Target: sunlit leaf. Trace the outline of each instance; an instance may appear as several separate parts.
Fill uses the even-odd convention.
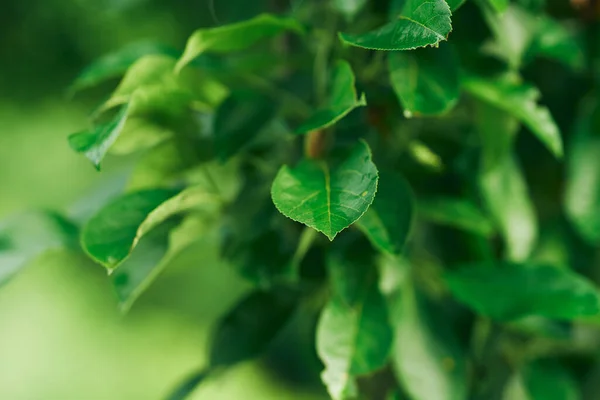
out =
[[[459,300],[480,314],[497,320],[509,320],[529,316],[540,316],[568,320],[596,316],[600,313],[600,296],[594,284],[586,279],[567,269],[543,265],[515,264],[511,263],[491,264],[484,263],[464,266],[447,274],[446,280],[453,295]]]
[[[412,115],[435,115],[447,112],[457,103],[460,93],[458,62],[450,47],[442,44],[439,49],[419,49],[408,52],[394,52],[389,55],[389,64],[391,83],[405,110]]]
[[[376,50],[408,50],[437,44],[441,41],[446,40],[452,28],[450,19],[451,13],[449,6],[444,0],[425,1],[421,0],[407,0],[400,2],[399,15],[393,18],[391,22],[373,31],[359,35],[342,33],[340,37],[343,42],[353,46]]]
[[[464,89],[474,96],[512,115],[518,119],[534,133],[538,138],[557,158],[561,158],[563,154],[563,146],[560,132],[550,113],[547,108],[536,104],[540,94],[535,87],[525,84],[502,79],[483,78],[472,74],[467,74],[463,79],[462,85]]]
[[[307,159],[302,161],[294,168],[283,166],[274,180],[271,191],[273,202],[281,213],[294,220],[305,224],[323,233],[331,240],[341,231],[359,219],[367,210],[374,199],[378,180],[378,172],[371,159],[371,152],[366,142],[361,141],[353,150],[336,162]]]
[[[381,172],[379,179],[377,196],[367,212],[358,220],[357,225],[367,236],[374,246],[385,252],[397,254],[402,251],[406,240],[409,234],[414,216],[415,207],[412,190],[404,178],[397,173]]]
[[[4,284],[31,260],[49,250],[60,248],[78,248],[78,228],[71,222],[57,213],[40,211],[21,214],[0,223],[0,286]]]
[[[364,94],[358,97],[355,86],[355,76],[349,64],[345,61],[339,61],[336,66],[332,74],[330,96],[326,105],[315,113],[296,130],[297,133],[302,134],[319,129],[326,128],[334,124],[343,118],[356,108],[366,105],[366,99]]]
[[[491,236],[494,232],[494,225],[484,213],[476,206],[467,200],[444,197],[421,199],[417,202],[417,207],[419,215],[428,221],[457,228],[484,236]]]
[[[240,50],[248,47],[260,40],[275,36],[286,31],[300,33],[304,31],[302,27],[295,19],[279,17],[267,14],[262,14],[249,20],[233,24],[221,26],[214,28],[201,29],[194,32],[188,41],[183,55],[178,62],[176,68],[179,72],[188,64],[202,53],[209,52],[214,52],[225,53]]]

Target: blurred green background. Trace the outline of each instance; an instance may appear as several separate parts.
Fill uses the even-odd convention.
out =
[[[119,313],[116,299],[104,270],[78,255],[57,250],[32,262],[25,271],[0,290],[0,400],[148,400],[164,398],[171,388],[205,363],[205,345],[212,325],[248,288],[231,268],[219,261],[215,237],[182,254],[126,316]],[[213,10],[206,0],[97,0],[5,0],[0,15],[0,218],[29,209],[42,207],[67,211],[77,205],[86,207],[120,189],[129,166],[129,159],[109,160],[101,174],[96,172],[87,160],[70,151],[66,136],[84,127],[92,105],[109,92],[110,85],[69,98],[66,89],[82,68],[102,55],[139,40],[153,40],[181,49],[187,37],[195,28],[233,21],[260,11],[260,0],[243,7],[232,7],[224,1],[217,1]],[[317,376],[301,372],[320,368],[304,364],[314,362],[311,343],[298,344],[296,352],[288,352],[288,341],[274,345],[266,359],[243,364],[210,381],[194,394],[194,399],[324,399]],[[293,325],[286,335],[294,336]]]

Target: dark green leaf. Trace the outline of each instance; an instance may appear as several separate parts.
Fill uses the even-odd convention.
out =
[[[454,11],[458,10],[466,1],[467,0],[446,0],[446,2],[450,8],[450,9],[454,14]]]
[[[366,105],[366,99],[363,93],[358,99],[355,84],[355,77],[350,65],[345,61],[338,61],[331,78],[331,95],[326,105],[315,113],[295,131],[299,134],[303,134],[314,130],[327,128],[333,125],[343,118],[356,108],[361,107]]]
[[[213,28],[201,29],[194,32],[188,41],[183,55],[177,64],[177,70],[181,70],[188,64],[202,53],[209,52],[217,52],[222,53],[240,50],[248,47],[260,40],[277,35],[285,31],[289,31],[299,33],[303,33],[303,28],[296,20],[289,18],[283,18],[267,14],[262,14],[249,20],[233,24]]]
[[[409,52],[394,52],[389,55],[389,66],[392,85],[396,94],[400,100],[406,113],[410,115],[433,115],[442,114],[452,109],[459,99],[460,89],[458,62],[451,48],[446,45],[442,45],[437,49],[420,49]]]
[[[253,358],[261,354],[287,322],[294,311],[297,301],[297,295],[289,288],[279,287],[270,292],[258,291],[252,293],[240,301],[223,319],[219,324],[213,336],[210,353],[210,368],[232,365],[239,362]]]
[[[522,372],[524,384],[529,395],[529,400],[576,400],[580,399],[579,389],[577,383],[561,365],[557,363],[546,361],[539,361],[526,366]]]
[[[519,166],[510,152],[492,168],[482,171],[479,178],[479,183],[483,200],[503,235],[506,243],[506,257],[513,261],[524,261],[530,256],[537,239],[538,225],[534,207],[530,199],[526,183]]]
[[[584,53],[582,44],[578,41],[576,34],[557,21],[549,17],[541,15],[539,18],[537,25],[536,35],[529,51],[532,55],[536,55],[560,61],[574,69],[579,70],[583,68],[585,63]]]
[[[272,119],[277,111],[276,105],[268,98],[253,92],[243,91],[238,91],[232,93],[220,106],[217,111],[214,121],[214,130],[215,150],[222,161],[226,160],[237,153],[241,149],[255,138],[267,125]]]
[[[488,79],[469,74],[464,77],[462,84],[465,90],[474,96],[514,116],[530,129],[538,138],[556,157],[561,158],[563,154],[563,148],[562,139],[558,128],[547,108],[536,104],[540,94],[535,87],[506,79]]]
[[[390,172],[381,172],[379,180],[377,196],[368,211],[358,220],[357,225],[367,236],[374,246],[382,251],[394,254],[402,252],[405,242],[409,234],[414,216],[414,200],[412,191],[409,185],[401,175]]]
[[[378,173],[376,168],[371,159],[371,152],[366,142],[361,141],[354,149],[337,163],[329,163],[325,161],[303,160],[299,165],[292,169],[287,166],[282,167],[274,180],[271,192],[273,201],[275,205],[281,213],[294,220],[305,224],[323,233],[331,240],[341,231],[355,222],[366,212],[373,200],[377,189]]]
[[[484,236],[491,236],[494,232],[494,226],[487,216],[481,212],[479,208],[467,200],[441,197],[440,198],[420,199],[417,203],[418,212],[421,217],[432,222],[453,227]]]
[[[25,266],[27,262],[48,250],[65,247],[74,249],[78,248],[78,228],[65,218],[53,212],[30,212],[7,220],[0,224],[0,286],[7,282],[12,276]]]
[[[531,316],[538,316],[568,320],[596,316],[600,313],[600,296],[594,285],[589,281],[567,269],[541,265],[528,265],[504,263],[499,265],[481,264],[469,265],[448,273],[446,279],[450,289],[454,296],[480,314],[499,320],[508,320]]]
[[[410,50],[421,47],[436,45],[441,41],[446,40],[452,28],[450,19],[451,13],[449,6],[444,0],[425,1],[421,0],[406,0],[401,2],[400,15],[389,23],[374,31],[357,35],[340,33],[341,40],[349,45],[376,50]]]
[[[585,103],[578,118],[575,128],[575,133],[567,162],[567,180],[565,196],[565,210],[568,217],[582,237],[594,246],[600,242],[600,156],[600,137],[597,132],[598,126],[599,109],[596,100]]]
[[[162,54],[176,56],[177,52],[169,47],[153,42],[144,41],[130,44],[115,52],[105,55],[84,69],[75,81],[71,87],[72,92],[96,85],[108,79],[120,76],[139,59],[147,55],[154,54]]]

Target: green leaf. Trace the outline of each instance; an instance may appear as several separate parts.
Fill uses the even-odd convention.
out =
[[[281,213],[294,220],[307,225],[326,235],[332,241],[338,233],[355,222],[366,212],[373,200],[377,189],[378,175],[377,169],[371,159],[371,152],[366,142],[362,141],[336,164],[321,160],[303,160],[294,169],[284,166],[280,169],[272,185],[271,193],[274,204]]]
[[[580,70],[584,68],[585,64],[585,59],[583,47],[577,37],[576,33],[566,27],[562,24],[550,17],[543,15],[538,17],[536,34],[532,44],[529,50],[529,54],[541,56],[559,61],[576,70]]]
[[[379,179],[377,196],[367,212],[358,220],[357,225],[365,234],[376,248],[395,255],[401,253],[412,226],[415,205],[412,191],[408,183],[401,175],[391,172],[381,172]]]
[[[82,71],[73,84],[70,89],[72,93],[98,84],[108,79],[117,77],[121,75],[139,59],[145,56],[153,54],[159,54],[176,56],[177,52],[172,48],[157,43],[145,41],[130,44],[112,53],[106,55],[97,60]]]
[[[458,62],[450,46],[443,45],[438,49],[420,49],[409,52],[394,52],[389,55],[389,67],[392,87],[400,100],[405,111],[411,115],[436,115],[445,113],[454,107],[459,99],[460,89]]]
[[[78,248],[78,228],[65,218],[53,212],[38,212],[31,212],[16,216],[0,223],[0,286],[4,284],[32,259],[49,250],[66,247],[76,249]]]
[[[520,127],[518,120],[504,111],[492,106],[487,103],[479,101],[475,105],[475,125],[481,139],[482,145],[481,167],[484,172],[490,170],[503,162],[511,153],[514,140]]]
[[[297,295],[291,289],[283,287],[277,287],[268,292],[262,291],[253,292],[240,301],[219,323],[213,336],[210,352],[210,368],[229,366],[253,358],[261,354],[286,324],[293,313],[297,303]]]
[[[508,8],[509,4],[509,0],[487,0],[487,1],[494,9],[497,13],[502,13]]]
[[[470,202],[466,200],[443,197],[437,198],[419,199],[417,203],[418,212],[421,217],[432,222],[457,228],[487,237],[491,236],[494,232],[494,225],[485,214],[482,213],[480,209]]]
[[[341,33],[340,37],[343,42],[350,45],[375,50],[410,50],[421,47],[437,45],[441,41],[446,40],[452,29],[451,22],[451,12],[447,3],[443,0],[426,1],[422,0],[406,0],[401,2],[400,15],[389,23],[376,30],[363,34],[356,35]]]
[[[541,93],[534,87],[526,84],[510,81],[506,79],[492,79],[480,77],[472,74],[468,74],[463,78],[462,87],[472,95],[496,107],[505,111],[518,119],[534,133],[538,138],[557,158],[561,158],[563,154],[563,148],[562,139],[558,128],[547,108],[536,104]]]
[[[506,257],[513,261],[524,261],[529,257],[536,243],[538,226],[534,207],[530,199],[526,183],[519,166],[510,152],[493,167],[480,173],[479,184],[483,200],[494,219],[502,234],[506,243]]]
[[[426,308],[422,306],[409,280],[399,288],[399,292],[394,294],[395,340],[393,359],[396,375],[402,387],[412,400],[460,400],[467,399],[467,371],[464,356],[454,341],[450,339],[452,335],[447,326],[435,328]]]
[[[199,385],[210,376],[211,370],[202,370],[192,374],[181,383],[168,395],[167,400],[184,400],[188,399],[190,395],[194,392]]]
[[[598,156],[600,149],[600,137],[597,133],[600,109],[595,99],[591,101],[587,101],[583,106],[576,121],[575,132],[567,160],[567,179],[564,204],[567,216],[580,235],[590,244],[595,245],[600,242],[600,160]]]
[[[454,11],[458,10],[466,1],[467,0],[446,0],[446,2],[450,8],[450,9],[454,14]]]
[[[355,84],[355,77],[350,65],[346,61],[340,60],[336,65],[331,78],[331,95],[326,105],[315,113],[295,131],[299,134],[304,134],[308,132],[329,127],[335,124],[355,109],[366,105],[366,99],[363,93],[358,99]]]
[[[333,4],[336,10],[345,16],[346,19],[350,21],[354,19],[356,16],[364,7],[367,4],[367,0],[334,0]]]
[[[351,257],[333,258],[328,264],[334,292],[331,298],[323,310],[317,326],[317,351],[326,368],[322,375],[322,379],[326,385],[331,396],[334,400],[355,398],[358,394],[355,379],[360,376],[372,373],[386,364],[392,343],[392,330],[388,318],[387,305],[377,286],[377,274],[374,264],[364,263],[364,252],[359,251]]]
[[[303,33],[303,28],[296,20],[289,18],[284,18],[266,14],[262,14],[247,21],[211,28],[201,29],[194,32],[188,40],[184,53],[177,64],[176,70],[181,71],[184,67],[201,54],[207,52],[216,52],[223,53],[241,50],[250,46],[262,39],[272,37],[284,32],[289,31],[299,33]]]
[[[600,296],[595,286],[588,280],[567,269],[543,265],[528,265],[510,263],[492,264],[483,263],[465,266],[446,275],[446,281],[453,295],[478,313],[499,320],[508,320],[531,316],[537,316],[567,320],[596,316],[600,313]]]
[[[170,189],[159,189],[147,190],[126,194],[114,200],[102,209],[90,219],[83,229],[82,236],[82,244],[87,253],[94,259],[111,271],[118,267],[129,255],[144,235],[171,217],[184,211],[196,208],[202,208],[209,204],[216,204],[215,195],[207,192],[204,188],[193,187],[182,192]]]
[[[581,398],[579,391],[577,382],[569,374],[564,367],[557,363],[548,361],[540,361],[527,365],[522,372],[524,384],[529,395],[529,400],[577,400]]]
[[[229,158],[234,155],[250,142],[265,128],[275,115],[277,111],[276,105],[267,97],[248,91],[235,91],[221,104],[216,113],[214,121],[214,132],[215,150],[222,161],[226,161]]]

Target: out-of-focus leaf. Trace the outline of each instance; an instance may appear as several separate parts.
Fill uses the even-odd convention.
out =
[[[464,89],[474,96],[496,107],[505,111],[518,119],[534,133],[538,138],[556,157],[561,158],[563,154],[563,146],[560,132],[550,113],[547,108],[536,104],[540,94],[536,88],[527,84],[519,83],[499,78],[495,79],[479,77],[471,73],[464,76],[462,84]]]
[[[394,52],[389,55],[389,66],[391,78],[391,83],[405,110],[412,115],[433,115],[442,114],[450,110],[457,103],[460,93],[460,86],[458,62],[451,48],[446,45],[442,45],[437,49],[420,49],[408,52]]]
[[[465,358],[452,338],[452,332],[441,331],[433,326],[426,308],[421,305],[417,294],[408,280],[393,295],[393,310],[395,330],[395,345],[393,359],[396,375],[402,387],[412,400],[462,400],[467,399],[467,372]]]
[[[112,53],[107,54],[94,62],[83,70],[70,88],[71,92],[75,92],[98,84],[108,79],[120,76],[139,59],[145,56],[153,54],[160,54],[173,56],[177,56],[177,52],[173,49],[164,45],[152,42],[143,41],[130,44]]]
[[[210,368],[229,366],[239,362],[253,358],[261,354],[287,322],[293,313],[297,303],[297,294],[285,287],[277,287],[270,291],[257,291],[250,294],[239,302],[219,323],[213,336],[210,351]]]
[[[454,14],[454,11],[458,10],[466,1],[467,0],[446,0],[446,2],[450,8],[450,9]]]
[[[418,212],[421,217],[432,222],[453,227],[484,236],[491,236],[494,232],[494,225],[485,214],[482,213],[480,209],[470,202],[466,200],[441,197],[439,198],[419,199],[417,203]]]
[[[446,40],[452,28],[451,23],[451,12],[447,3],[443,0],[424,1],[420,0],[405,0],[397,7],[399,15],[393,17],[391,22],[373,31],[362,34],[351,34],[341,33],[340,37],[343,42],[350,45],[375,50],[410,50],[421,47],[436,45],[441,41]]]
[[[506,256],[509,260],[518,262],[526,260],[531,253],[537,239],[538,224],[534,208],[529,195],[525,180],[517,163],[512,154],[508,154],[494,166],[480,173],[479,184],[483,200],[496,223],[503,235],[506,245]]]
[[[552,18],[542,15],[537,21],[537,28],[535,37],[529,51],[530,55],[536,55],[552,59],[559,61],[576,70],[583,69],[585,62],[584,51],[574,32]]]
[[[345,16],[347,20],[353,20],[355,17],[367,3],[367,0],[334,0],[333,4],[337,10]]]
[[[142,237],[156,227],[171,217],[182,212],[197,208],[201,209],[216,204],[218,200],[215,195],[200,187],[194,187],[181,192],[170,189],[159,189],[147,190],[126,194],[110,203],[89,220],[83,229],[82,236],[82,244],[87,253],[94,259],[111,271],[118,267],[131,253]]]
[[[600,296],[596,287],[588,280],[567,269],[543,265],[537,265],[502,263],[496,265],[484,263],[464,266],[446,274],[446,281],[453,295],[478,313],[499,320],[508,320],[531,316],[539,316],[558,319],[571,320],[594,316],[600,314]]]
[[[409,234],[414,216],[414,196],[409,185],[401,175],[391,172],[382,172],[380,175],[376,199],[364,215],[358,220],[357,225],[366,235],[375,247],[385,252],[396,254],[402,252],[405,242]]]
[[[290,18],[284,18],[266,14],[262,14],[249,20],[233,24],[212,28],[202,29],[195,31],[189,39],[186,46],[184,53],[177,64],[176,70],[181,71],[184,67],[201,54],[205,52],[214,52],[225,53],[240,50],[248,47],[260,40],[275,36],[286,31],[302,33],[304,28],[295,20]]]
[[[202,371],[195,372],[181,383],[168,395],[167,400],[186,400],[195,390],[200,384],[210,376],[210,370],[200,370]]]
[[[387,361],[392,343],[392,330],[388,317],[387,305],[378,288],[376,268],[373,263],[365,262],[364,252],[350,248],[349,253],[343,253],[341,258],[333,257],[328,263],[333,289],[333,295],[322,312],[317,328],[317,350],[326,367],[321,376],[332,398],[337,400],[356,398],[357,394],[356,377],[371,373],[384,366]]]
[[[508,8],[509,4],[509,0],[487,0],[488,2],[493,8],[497,13],[503,13]]]
[[[271,191],[273,202],[280,212],[289,218],[307,225],[324,234],[331,240],[341,231],[357,221],[367,210],[373,201],[377,190],[378,172],[371,158],[371,151],[366,142],[361,141],[354,149],[335,163],[319,160],[303,160],[294,169],[284,166],[280,169],[273,183]]]
[[[355,84],[355,77],[350,65],[345,61],[338,61],[331,78],[331,95],[326,105],[315,113],[296,130],[296,133],[302,134],[319,129],[323,129],[333,125],[343,118],[356,108],[366,105],[366,99],[363,93],[358,99]]]
[[[547,361],[539,361],[526,366],[522,371],[523,381],[530,400],[576,400],[581,399],[577,383],[560,364]]]
[[[0,223],[0,286],[4,284],[30,260],[49,250],[64,247],[78,249],[78,228],[72,223],[56,212],[31,212],[16,216]]]
[[[512,116],[505,111],[499,109],[487,103],[481,102],[477,102],[475,112],[475,122],[482,144],[482,154],[481,167],[484,172],[502,163],[512,150],[512,146],[520,125],[517,119]]]
[[[220,106],[217,111],[214,121],[214,130],[215,151],[223,162],[234,155],[255,138],[260,131],[264,129],[274,116],[277,110],[276,104],[267,97],[248,91],[235,91]]]
[[[596,101],[588,101],[582,108],[575,127],[575,133],[567,160],[567,181],[565,195],[565,209],[568,217],[581,236],[591,244],[595,245],[600,242],[600,138],[597,131],[598,127],[599,108]]]

